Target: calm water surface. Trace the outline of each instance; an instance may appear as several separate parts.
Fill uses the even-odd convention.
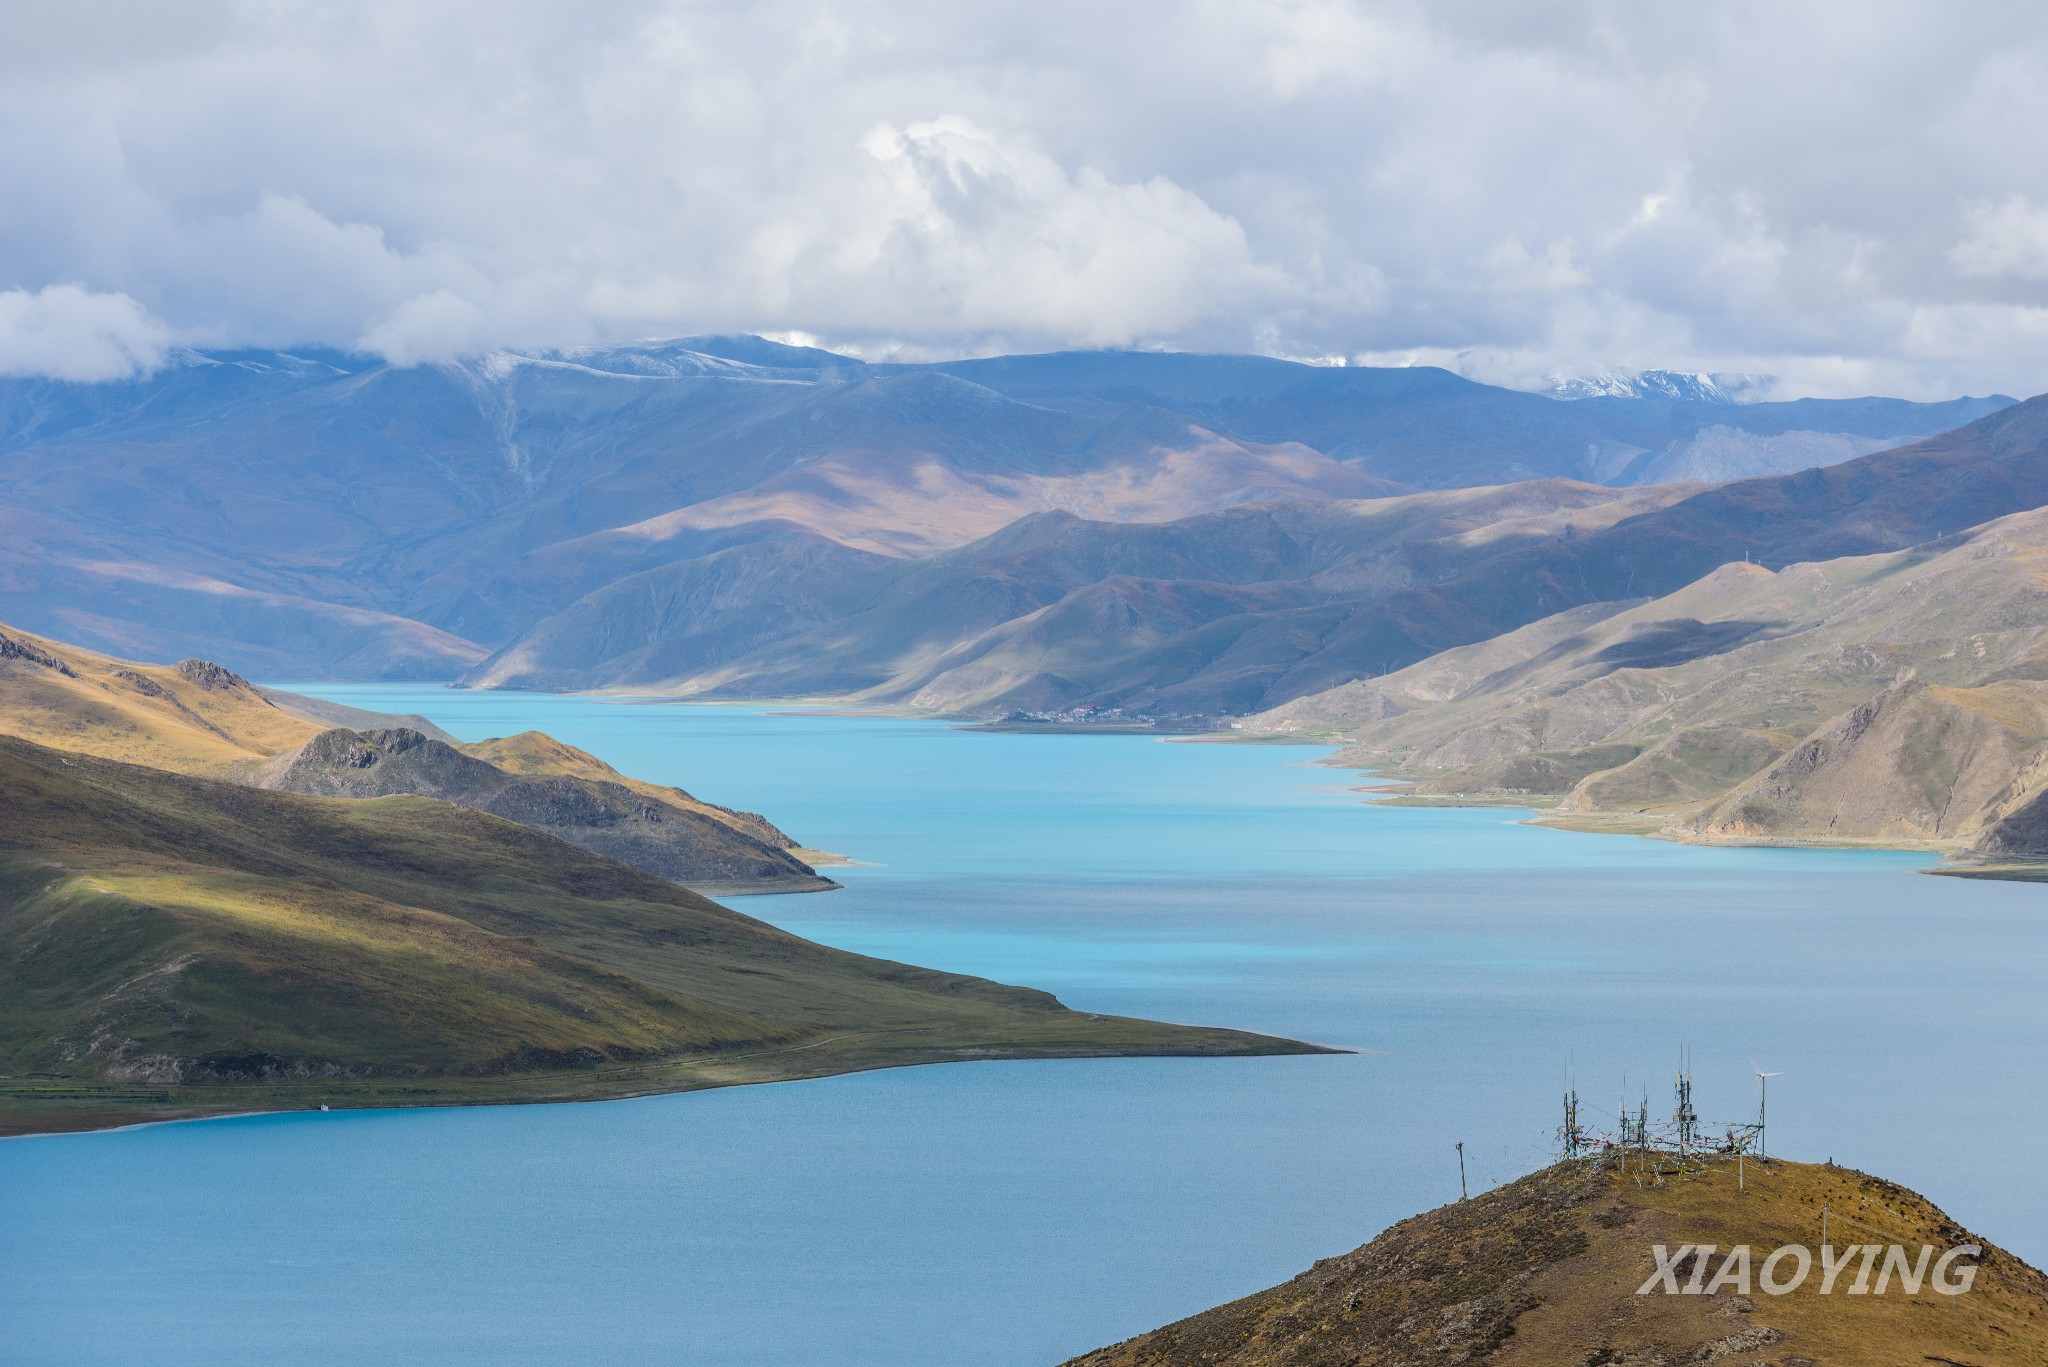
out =
[[[1530,829],[1502,811],[1373,809],[1306,748],[1172,744],[1142,737],[988,736],[928,722],[388,687],[316,690],[361,707],[424,712],[465,739],[542,728],[633,773],[766,813],[805,842],[860,857],[835,894],[746,899],[744,909],[832,945],[1044,987],[1084,1009],[1240,1026],[1355,1047],[1347,1057],[955,1065],[598,1105],[270,1116],[0,1143],[0,1362],[20,1363],[1046,1364],[1275,1281],[1457,1191],[1456,1140],[1485,1184],[1543,1163],[1563,1069],[1598,1107],[1647,1084],[1653,1110],[1666,1111],[1675,1050],[1690,1042],[1709,1119],[1748,1119],[1755,1103],[1749,1059],[1785,1074],[1772,1089],[1772,1148],[1875,1170],[1923,1190],[1963,1221],[2040,1263],[2048,1258],[2048,1183],[2038,1173],[2038,1135],[2048,1131],[2048,889],[1928,878],[1912,855],[1711,850]]]

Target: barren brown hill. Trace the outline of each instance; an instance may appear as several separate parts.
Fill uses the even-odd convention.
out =
[[[1687,823],[1686,830],[1707,838],[1766,839],[1784,836],[1947,848],[1982,845],[1993,830],[2001,832],[1990,854],[2035,858],[2048,855],[2048,845],[2019,838],[2020,825],[2007,820],[2048,786],[2048,685],[2038,680],[2008,680],[1980,688],[1954,688],[1904,681],[1833,721]]]
[[[1778,571],[1732,563],[1661,599],[1586,606],[1470,647],[1445,652],[1381,679],[1355,682],[1254,717],[1251,729],[1344,736],[1349,760],[1420,780],[1425,797],[1555,801],[1562,821],[1620,818],[1694,839],[1840,842],[1964,850],[2048,787],[2048,510],[2015,514],[1909,551],[1793,565]],[[2010,826],[1999,853],[2014,858],[2026,841]]]
[[[1739,1181],[1734,1160],[1716,1158],[1692,1171],[1639,1179],[1633,1166],[1601,1158],[1563,1163],[1473,1199],[1406,1220],[1352,1253],[1328,1259],[1282,1285],[1073,1360],[1072,1367],[1437,1367],[1484,1362],[1493,1367],[1658,1367],[1719,1363],[1776,1367],[2037,1367],[2048,1362],[2048,1277],[1961,1228],[1923,1197],[1879,1178],[1832,1166],[1748,1160]],[[1822,1206],[1834,1257],[1853,1245],[1905,1248],[1908,1261],[1975,1243],[1984,1251],[1969,1291],[1940,1295],[1930,1275],[1912,1293],[1894,1276],[1882,1294],[1852,1294],[1854,1267],[1822,1295]],[[1671,1257],[1686,1245],[1714,1247],[1704,1266],[1715,1275],[1737,1244],[1753,1249],[1752,1275],[1779,1246],[1803,1246],[1815,1265],[1796,1291],[1768,1295],[1759,1280],[1712,1289],[1706,1275],[1699,1294],[1636,1293],[1655,1276],[1657,1244]],[[1791,1281],[1790,1262],[1774,1268],[1775,1285]],[[1682,1262],[1681,1287],[1700,1262]]]

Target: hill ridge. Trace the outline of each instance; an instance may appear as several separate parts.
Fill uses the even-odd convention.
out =
[[[1068,1367],[1387,1367],[1484,1361],[1508,1367],[1640,1367],[1678,1363],[1969,1363],[1976,1367],[2033,1367],[2048,1360],[2048,1276],[1959,1226],[1917,1193],[1851,1169],[1768,1160],[1709,1159],[1681,1165],[1659,1155],[1652,1173],[1612,1155],[1565,1161],[1481,1195],[1402,1221],[1359,1249],[1323,1261],[1286,1283],[1071,1360]],[[1965,1292],[1948,1298],[1920,1277],[1857,1296],[1810,1268],[1791,1292],[1774,1296],[1754,1274],[1778,1247],[1805,1248],[1810,1265],[1822,1243],[1822,1204],[1829,1205],[1829,1237],[1844,1245],[1937,1250],[1977,1247],[1976,1269]],[[1659,1255],[1683,1264],[1677,1294],[1661,1294]],[[1739,1285],[1719,1283],[1737,1245],[1750,1251]],[[1789,1285],[1792,1273],[1773,1269],[1774,1285]]]

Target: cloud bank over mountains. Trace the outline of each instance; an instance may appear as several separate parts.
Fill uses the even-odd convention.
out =
[[[924,357],[1073,346],[1166,346],[1378,362],[1427,361],[1511,384],[1623,365],[1778,374],[1787,394],[2037,392],[2048,383],[2048,13],[2023,4],[1813,3],[1678,7],[1572,0],[1446,0],[1432,4],[1196,2],[1170,9],[1070,3],[629,3],[577,8],[510,1],[337,8],[295,4],[10,6],[0,89],[0,175],[16,189],[0,212],[0,372],[95,380],[151,367],[174,346],[335,345],[420,363],[488,350],[738,330],[799,333],[869,356]]]

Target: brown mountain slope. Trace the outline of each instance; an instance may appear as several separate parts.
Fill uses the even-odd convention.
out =
[[[1713,1159],[1692,1173],[1668,1173],[1646,1184],[1611,1159],[1563,1163],[1473,1199],[1406,1220],[1354,1252],[1325,1260],[1290,1282],[1073,1360],[1078,1367],[1423,1367],[1483,1361],[1496,1367],[1650,1367],[1654,1364],[1771,1364],[1775,1367],[1905,1364],[2035,1367],[2048,1362],[2048,1277],[1961,1229],[1922,1197],[1882,1180],[1837,1167],[1749,1160],[1739,1180],[1733,1160]],[[1924,1280],[1917,1295],[1889,1282],[1885,1294],[1848,1295],[1854,1270],[1823,1296],[1819,1263],[1823,1203],[1828,1207],[1828,1240],[1839,1258],[1850,1244],[1906,1247],[1908,1258],[1975,1242],[1985,1249],[1972,1288],[1950,1299]],[[1816,1265],[1800,1288],[1780,1297],[1728,1285],[1715,1294],[1635,1294],[1656,1271],[1653,1245],[1672,1253],[1686,1244],[1715,1246],[1714,1274],[1736,1245],[1749,1244],[1756,1264],[1781,1245],[1806,1246]],[[1789,1263],[1773,1272],[1789,1282]]]
[[[1952,688],[1905,681],[1836,719],[1685,824],[1685,830],[1707,838],[1809,838],[1944,847],[1976,842],[2048,784],[2048,685],[2036,680],[2010,680],[1980,688]],[[2048,854],[2048,850],[2017,848],[2009,830],[1997,853],[2010,856]]]
[[[1579,608],[1475,646],[1449,651],[1381,679],[1357,682],[1252,718],[1251,729],[1338,734],[1352,741],[1347,759],[1420,779],[1426,795],[1553,799],[1575,820],[1615,813],[1694,838],[1852,841],[1962,849],[2048,783],[2042,763],[2048,713],[2048,509],[2013,515],[1909,551],[1768,569],[1733,563],[1660,600]]]
[[[985,714],[1084,703],[1164,715],[1244,713],[1275,692],[1290,697],[1378,667],[1390,657],[1376,627],[1385,606],[1518,548],[1588,534],[1685,497],[1687,488],[1616,489],[1551,480],[1360,501],[1254,504],[1164,523],[1109,523],[1056,512],[1024,519],[961,549],[904,563],[851,558],[847,550],[740,548],[616,581],[542,624],[468,676],[472,686],[548,688],[629,687],[749,696],[833,696]],[[1434,648],[1473,638],[1461,616],[1405,617],[1403,629]]]
[[[321,729],[319,723],[287,710],[236,675],[206,661],[188,660],[169,666],[144,665],[113,658],[10,628],[0,628],[0,730],[39,742],[119,760],[190,772],[223,772],[240,762],[255,761],[303,743]]]
[[[883,556],[911,557],[963,545],[1033,513],[1056,509],[1087,518],[1116,522],[1166,521],[1247,503],[1392,496],[1413,491],[1295,442],[1267,446],[1233,440],[1160,415],[1118,432],[1125,449],[1114,463],[1094,469],[1057,471],[964,468],[940,450],[854,446],[771,477],[753,487],[548,548],[528,558],[536,568],[554,562],[584,568],[610,557],[629,565],[663,543],[693,533],[784,526]]]

